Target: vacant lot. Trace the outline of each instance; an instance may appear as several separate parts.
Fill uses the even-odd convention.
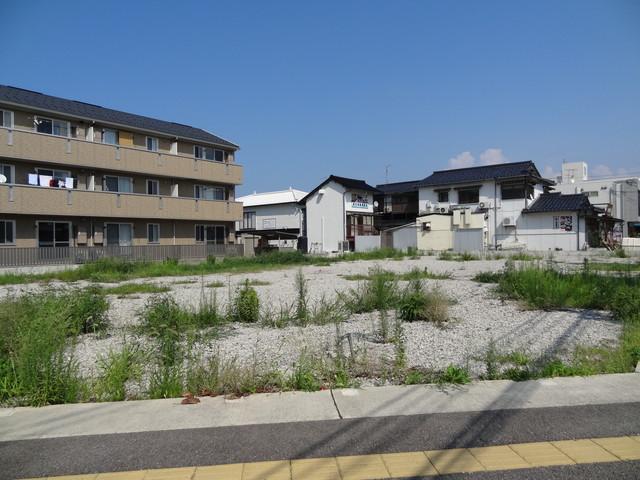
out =
[[[483,283],[477,280],[499,281],[506,260],[478,260],[442,259],[432,255],[386,259],[299,266],[248,273],[159,277],[104,284],[89,281],[33,283],[2,287],[4,324],[15,310],[26,318],[61,318],[70,333],[58,339],[62,355],[53,350],[38,360],[37,350],[18,353],[12,345],[5,345],[0,370],[0,398],[9,403],[38,404],[83,400],[116,400],[134,398],[177,396],[187,391],[197,394],[238,394],[285,389],[313,390],[318,388],[390,383],[465,382],[473,378],[529,378],[542,375],[594,373],[628,368],[628,358],[613,365],[602,353],[620,351],[620,339],[629,337],[605,300],[582,303],[563,298],[550,305],[539,302],[540,291],[533,300],[516,292],[505,292],[504,283]],[[36,332],[61,330],[58,324],[34,325],[32,331],[25,333],[27,320],[2,328],[22,343],[42,341]],[[539,269],[547,268],[547,260],[532,259],[514,265],[534,265]],[[35,395],[31,390],[44,381],[48,389]],[[57,382],[55,375],[63,375],[66,383]],[[632,296],[637,294],[636,283],[629,290]],[[58,361],[50,366],[52,356]]]

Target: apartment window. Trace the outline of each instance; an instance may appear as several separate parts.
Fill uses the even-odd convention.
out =
[[[133,182],[132,178],[128,177],[110,176],[103,176],[103,189],[110,192],[131,193],[133,190]]]
[[[226,229],[224,226],[214,225],[195,225],[195,236],[196,242],[205,242],[209,244],[224,244],[226,236]]]
[[[120,246],[131,246],[132,242],[132,224],[116,223],[108,223],[106,226],[106,244],[109,246],[119,245]]]
[[[0,220],[0,245],[10,245],[15,243],[15,221],[11,220]]]
[[[158,152],[158,138],[152,137],[146,137],[146,147],[148,151]]]
[[[439,191],[437,192],[438,198],[438,202],[443,203],[448,203],[449,201],[449,191]]]
[[[479,187],[474,187],[476,188],[462,189],[458,191],[458,203],[463,204],[479,203]]]
[[[214,160],[218,162],[224,162],[225,160],[225,152],[222,150],[216,149],[214,152]]]
[[[195,158],[209,160],[214,160],[214,149],[211,147],[207,147],[196,145],[194,147],[194,154]]]
[[[4,110],[0,110],[0,127],[9,128],[13,128],[13,113],[12,111]]]
[[[35,121],[36,127],[37,132],[42,133],[65,137],[69,136],[70,129],[70,125],[68,121],[53,119],[42,117],[36,117]]]
[[[4,175],[5,178],[6,176],[6,183],[7,183],[11,184],[16,182],[15,181],[14,175],[15,169],[13,165],[4,164],[0,164],[0,174]]]
[[[107,144],[113,145],[117,145],[118,143],[118,133],[116,130],[110,129],[103,129],[102,132],[102,143]]]
[[[501,191],[502,199],[505,200],[520,199],[524,199],[526,194],[525,184],[502,184],[501,187]]]
[[[225,189],[222,187],[216,187],[200,185],[194,185],[194,198],[198,199],[209,200],[225,200]]]
[[[74,181],[71,176],[71,172],[66,170],[62,170],[42,168],[36,168],[36,172],[39,177],[35,180],[37,185],[45,187],[57,187],[74,188]],[[35,183],[31,183],[31,179],[29,179],[30,185]]]
[[[256,227],[256,212],[244,212],[243,217],[243,229],[255,229]]]
[[[147,235],[148,243],[152,243],[154,244],[159,243],[159,235],[160,225],[158,224],[147,224]]]
[[[598,191],[589,191],[587,192],[583,192],[589,197],[598,197],[599,193]]]
[[[384,198],[384,204],[383,209],[384,213],[391,213],[393,209],[393,199],[391,195],[386,195]]]
[[[148,179],[146,183],[147,184],[146,193],[149,195],[159,195],[159,182],[158,180]]]
[[[70,247],[71,229],[71,224],[68,222],[50,222],[43,221],[37,222],[38,240],[38,247]]]

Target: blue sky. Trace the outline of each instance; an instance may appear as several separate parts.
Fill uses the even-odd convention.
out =
[[[1,83],[201,127],[241,145],[237,160],[245,166],[245,181],[240,193],[296,187],[309,190],[330,174],[362,178],[372,183],[384,183],[386,167],[390,182],[422,178],[435,169],[503,161],[534,160],[541,170],[558,171],[562,161],[588,161],[592,173],[640,172],[640,2],[635,0],[571,1],[357,1],[155,2],[111,1],[92,6],[82,1],[55,2],[3,0],[0,4],[0,29],[3,33]]]

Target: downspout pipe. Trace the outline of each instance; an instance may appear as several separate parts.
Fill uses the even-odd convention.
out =
[[[493,231],[494,239],[494,250],[497,250],[498,245],[497,240],[497,178],[494,178],[494,233]]]

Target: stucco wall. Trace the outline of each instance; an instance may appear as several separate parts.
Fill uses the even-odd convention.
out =
[[[516,233],[520,242],[526,243],[527,249],[540,251],[560,249],[564,250],[573,251],[577,250],[585,245],[586,241],[585,222],[584,218],[580,218],[579,229],[577,222],[577,216],[575,212],[550,212],[546,213],[531,213],[523,215],[517,229]],[[554,216],[572,216],[572,231],[566,231],[554,228]],[[576,239],[579,231],[579,243]]]
[[[308,248],[310,252],[329,252],[338,251],[340,242],[344,240],[345,236],[344,187],[334,182],[330,182],[321,188],[325,193],[321,195],[318,190],[306,200]]]
[[[296,229],[301,227],[301,211],[299,206],[295,203],[287,203],[285,204],[267,205],[248,207],[244,207],[244,212],[255,212],[256,216],[255,227],[258,230],[273,229],[273,230],[282,229]],[[274,225],[273,227],[268,225]]]

